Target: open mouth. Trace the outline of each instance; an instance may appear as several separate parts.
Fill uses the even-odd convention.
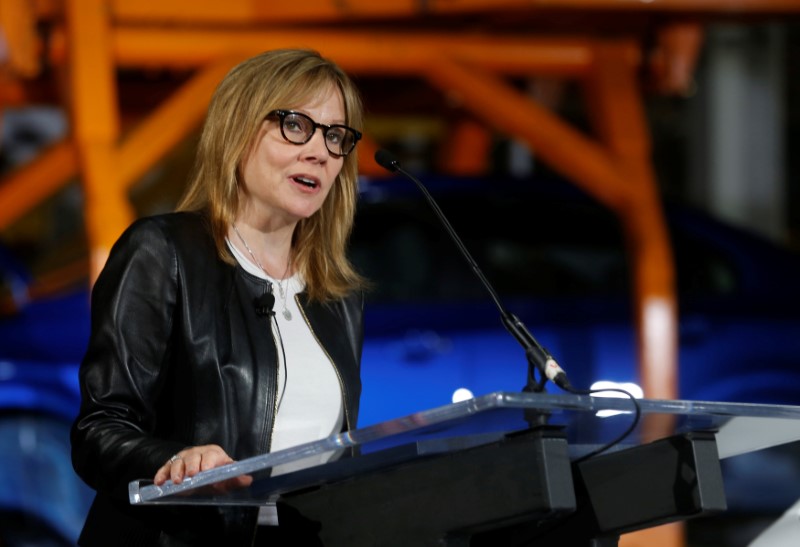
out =
[[[297,183],[311,189],[315,188],[319,185],[315,180],[300,176],[296,176],[298,177],[293,177],[293,180]]]

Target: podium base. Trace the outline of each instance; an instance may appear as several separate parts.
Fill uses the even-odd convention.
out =
[[[282,496],[278,503],[282,527],[284,514],[294,515],[290,519],[306,530],[311,526],[317,528],[320,540],[325,547],[346,546],[467,546],[475,534],[520,523],[556,520],[575,511],[576,505],[566,441],[559,429],[544,428],[508,437],[498,442],[461,451],[419,459],[405,464],[315,488]]]

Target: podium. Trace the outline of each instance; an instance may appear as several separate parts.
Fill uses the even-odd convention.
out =
[[[406,416],[203,472],[178,484],[167,483],[159,487],[144,479],[128,485],[131,504],[276,506],[282,525],[313,531],[324,546],[395,545],[436,546],[526,545],[617,546],[619,534],[727,510],[720,460],[800,439],[800,407],[690,401],[638,400],[642,418],[631,434],[598,455],[586,457],[624,432],[634,419],[632,400],[565,394],[495,392],[484,396]],[[255,479],[248,487],[220,494],[211,485],[246,473]]]

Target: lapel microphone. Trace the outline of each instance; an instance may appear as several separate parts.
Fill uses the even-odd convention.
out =
[[[260,317],[275,315],[273,310],[275,301],[275,296],[270,292],[265,292],[260,296],[253,299],[256,314]]]

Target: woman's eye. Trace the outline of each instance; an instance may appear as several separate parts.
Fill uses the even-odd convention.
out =
[[[343,141],[344,137],[344,131],[336,129],[332,129],[328,131],[326,136],[328,141],[333,144],[339,144]]]
[[[285,131],[296,133],[305,133],[304,125],[299,121],[294,120],[286,119],[283,125]]]

